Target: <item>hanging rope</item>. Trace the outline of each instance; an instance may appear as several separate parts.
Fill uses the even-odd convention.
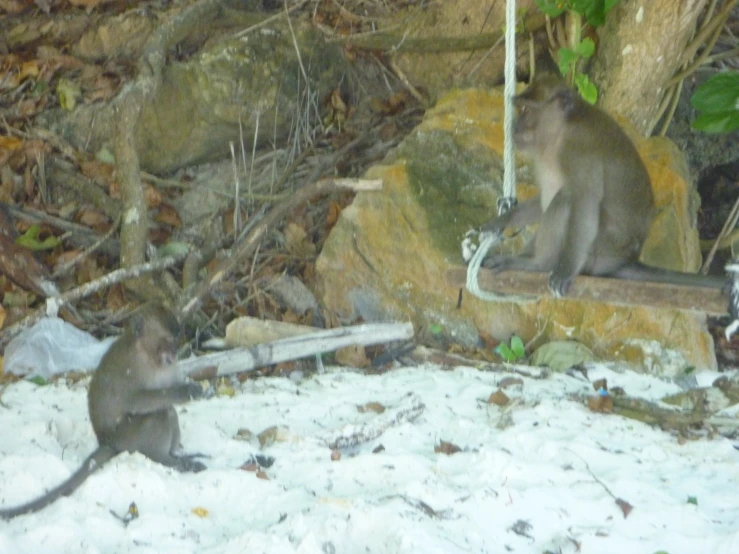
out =
[[[504,94],[504,150],[503,159],[504,167],[503,190],[504,194],[498,201],[498,214],[501,215],[511,210],[516,202],[515,162],[513,138],[514,110],[513,101],[516,80],[515,71],[515,39],[516,19],[515,0],[506,0],[505,59],[504,75],[505,79]],[[484,300],[498,300],[508,296],[480,290],[478,282],[478,273],[483,260],[491,248],[500,241],[501,236],[483,232],[480,236],[480,242],[468,265],[466,287],[473,295]]]

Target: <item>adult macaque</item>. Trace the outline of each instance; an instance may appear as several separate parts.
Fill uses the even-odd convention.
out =
[[[498,256],[485,259],[484,266],[497,270],[513,269],[549,272],[548,286],[554,297],[565,295],[573,278],[579,274],[654,281],[693,286],[722,287],[722,279],[649,267],[637,261],[647,236],[655,213],[653,192],[647,171],[634,145],[617,123],[605,112],[588,104],[551,74],[545,74],[514,100],[519,114],[514,133],[516,148],[533,161],[534,173],[540,195],[482,226],[485,231],[501,232],[504,228],[539,223],[535,238],[519,257]]]
[[[192,457],[177,455],[180,448],[180,429],[174,405],[202,396],[202,389],[198,383],[183,384],[180,380],[176,365],[176,338],[179,333],[179,324],[172,313],[161,307],[152,307],[133,317],[126,331],[111,347],[102,359],[91,381],[88,392],[88,407],[91,421],[99,446],[67,481],[35,500],[14,508],[0,510],[0,517],[5,519],[40,510],[60,497],[71,494],[86,478],[119,453],[124,452],[140,452],[154,461],[184,471],[201,471],[206,467]]]

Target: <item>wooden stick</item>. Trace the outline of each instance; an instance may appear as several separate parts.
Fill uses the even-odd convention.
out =
[[[239,348],[186,359],[179,362],[180,369],[184,374],[201,378],[209,378],[248,371],[264,366],[307,357],[353,345],[369,345],[413,338],[414,331],[411,323],[387,323],[385,324],[364,324],[353,326],[319,331],[311,334],[283,339],[246,348]]]
[[[644,281],[629,281],[611,278],[583,276],[579,275],[574,280],[565,298],[622,305],[668,308],[697,311],[712,315],[723,315],[728,313],[728,299],[721,290],[704,287],[692,287]],[[491,270],[481,268],[478,279],[481,289],[505,294],[528,295],[536,297],[551,296],[547,288],[548,274],[540,272],[516,271],[504,271],[496,274]],[[453,286],[464,287],[466,282],[466,267],[455,267],[448,270],[445,275],[447,283]]]

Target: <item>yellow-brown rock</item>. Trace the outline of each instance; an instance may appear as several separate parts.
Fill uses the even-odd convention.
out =
[[[358,193],[353,204],[345,209],[327,241],[317,263],[320,293],[326,306],[348,323],[360,318],[369,321],[412,320],[421,336],[448,339],[465,344],[477,344],[479,329],[504,341],[515,333],[527,341],[537,335],[539,344],[552,340],[573,339],[582,342],[601,358],[628,361],[651,371],[674,375],[690,367],[715,368],[715,355],[703,314],[673,310],[618,306],[546,297],[527,302],[484,302],[465,292],[459,306],[460,290],[445,282],[445,270],[462,263],[460,245],[465,233],[490,219],[495,213],[495,203],[502,183],[503,108],[502,95],[497,91],[457,90],[443,97],[426,115],[423,122],[382,164],[369,170],[367,178],[381,178],[385,184],[382,193]],[[666,139],[642,139],[630,133],[647,165],[653,184],[659,212],[641,259],[651,264],[695,272],[700,262],[699,244],[694,224],[697,200],[689,185],[687,168],[680,152]],[[535,193],[527,168],[519,167],[517,193],[522,199]]]

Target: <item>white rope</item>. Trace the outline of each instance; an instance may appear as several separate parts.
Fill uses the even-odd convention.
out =
[[[504,91],[504,193],[505,197],[515,197],[516,191],[515,173],[514,146],[513,142],[514,112],[513,98],[515,94],[516,75],[515,70],[515,37],[516,21],[515,0],[507,0],[506,11],[505,56],[504,76],[505,80]]]
[[[503,297],[495,293],[481,290],[478,281],[478,275],[482,262],[486,255],[493,245],[499,242],[499,238],[490,233],[484,233],[480,235],[480,242],[476,251],[470,260],[467,268],[466,287],[469,292],[478,298],[488,301],[498,300]]]
[[[515,0],[506,0],[505,54],[505,60],[504,75],[505,79],[504,94],[504,150],[503,159],[504,167],[503,190],[504,197],[514,198],[516,190],[513,135],[514,113],[513,99],[515,92],[515,52],[516,4]],[[491,247],[500,241],[500,236],[495,236],[491,234],[481,234],[478,248],[468,264],[467,272],[466,287],[471,294],[483,300],[490,301],[499,300],[508,296],[480,290],[478,280],[478,274],[481,264]]]

